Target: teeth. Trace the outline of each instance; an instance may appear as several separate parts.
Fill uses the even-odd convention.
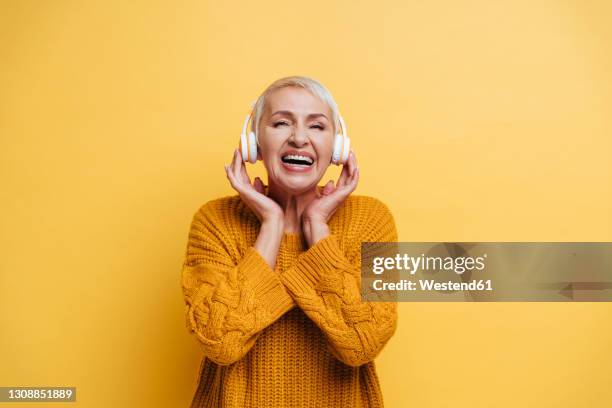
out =
[[[286,155],[281,158],[285,159],[304,160],[311,164],[313,163],[313,159],[310,158],[310,157],[299,155]]]

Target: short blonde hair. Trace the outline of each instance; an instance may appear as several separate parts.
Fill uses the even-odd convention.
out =
[[[257,135],[267,96],[272,92],[278,89],[286,87],[300,87],[309,91],[329,106],[332,112],[332,118],[334,133],[337,133],[340,128],[338,108],[334,98],[326,87],[318,81],[312,78],[304,76],[289,76],[277,80],[270,84],[259,97],[256,102],[254,108],[253,116],[251,124],[251,130]]]

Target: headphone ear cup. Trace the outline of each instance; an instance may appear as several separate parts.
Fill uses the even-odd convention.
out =
[[[249,156],[248,148],[247,137],[245,134],[241,134],[240,141],[240,149],[242,161],[244,162],[248,161]]]
[[[344,136],[344,142],[343,146],[344,146],[341,159],[339,161],[343,164],[347,163],[350,151],[351,146],[350,145],[350,138]]]
[[[341,164],[340,163],[341,158],[342,154],[342,135],[338,133],[336,133],[334,140],[332,156],[332,161],[331,159],[332,164],[337,165]]]
[[[255,134],[251,131],[248,135],[249,142],[248,147],[250,150],[249,155],[250,163],[254,163],[253,164],[257,162],[258,152],[257,140]]]

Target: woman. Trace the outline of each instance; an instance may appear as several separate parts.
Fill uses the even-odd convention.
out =
[[[396,302],[360,302],[360,242],[396,242],[397,234],[393,217],[386,205],[373,197],[350,195],[357,186],[359,171],[354,153],[350,154],[336,184],[331,180],[323,187],[317,186],[330,163],[333,139],[339,124],[337,106],[324,86],[309,77],[286,77],[271,84],[259,98],[255,106],[251,129],[257,133],[258,149],[257,158],[263,161],[268,177],[268,187],[257,177],[252,184],[239,151],[235,150],[231,165],[225,167],[227,178],[238,194],[210,200],[193,215],[182,273],[182,286],[186,304],[187,328],[196,335],[204,351],[199,382],[191,407],[382,407],[383,401],[373,360],[394,333],[397,320]],[[290,164],[287,153],[310,157],[311,165]]]

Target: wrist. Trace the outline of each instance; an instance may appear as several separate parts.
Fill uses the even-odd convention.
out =
[[[267,219],[262,222],[260,229],[275,235],[282,236],[284,229],[284,221],[279,219]]]
[[[330,233],[329,227],[327,223],[321,220],[305,219],[304,222],[304,228],[305,234],[309,247],[315,245],[318,241],[327,237]]]
[[[257,239],[254,245],[257,250],[267,262],[270,268],[274,269],[276,265],[276,259],[282,238],[283,224],[284,223],[271,220],[268,220],[261,223]]]
[[[318,216],[311,216],[303,215],[302,220],[305,223],[311,225],[319,225],[323,224],[327,225],[327,221],[325,218]]]

